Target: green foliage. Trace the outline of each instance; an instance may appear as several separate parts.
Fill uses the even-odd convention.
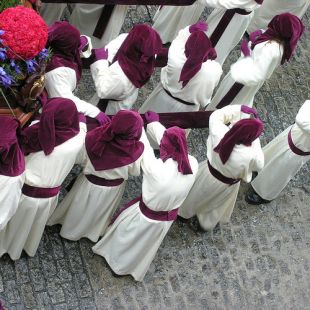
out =
[[[21,4],[21,1],[19,0],[0,0],[0,12],[1,12],[5,9],[7,8],[16,6]]]

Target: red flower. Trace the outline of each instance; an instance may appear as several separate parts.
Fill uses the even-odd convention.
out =
[[[26,60],[33,58],[45,47],[48,35],[48,28],[44,20],[33,10],[22,6],[18,6],[13,8],[9,8],[3,11],[0,15],[0,30],[4,30],[4,34],[0,36],[3,41],[3,45],[9,47],[8,52],[8,57],[12,59],[19,59],[19,56]]]

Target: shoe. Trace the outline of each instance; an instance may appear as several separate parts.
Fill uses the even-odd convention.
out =
[[[245,200],[248,204],[255,205],[266,204],[271,202],[270,200],[266,200],[264,199],[255,192],[253,188],[251,188],[247,193],[245,196]]]

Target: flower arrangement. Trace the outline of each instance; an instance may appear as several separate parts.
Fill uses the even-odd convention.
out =
[[[40,67],[44,66],[50,55],[49,51],[45,47],[48,35],[48,28],[44,20],[33,10],[22,6],[18,6],[13,8],[9,8],[0,13],[0,88],[9,88],[13,86],[20,86],[25,79],[34,72],[39,71]]]

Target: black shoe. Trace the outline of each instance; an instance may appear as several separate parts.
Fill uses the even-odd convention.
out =
[[[188,219],[182,217],[178,215],[177,217],[178,221],[182,222],[183,223],[188,223],[190,220],[190,218]]]
[[[255,192],[253,188],[251,188],[247,193],[245,196],[245,200],[248,204],[255,205],[266,204],[271,202],[270,200],[266,200],[264,199]]]

